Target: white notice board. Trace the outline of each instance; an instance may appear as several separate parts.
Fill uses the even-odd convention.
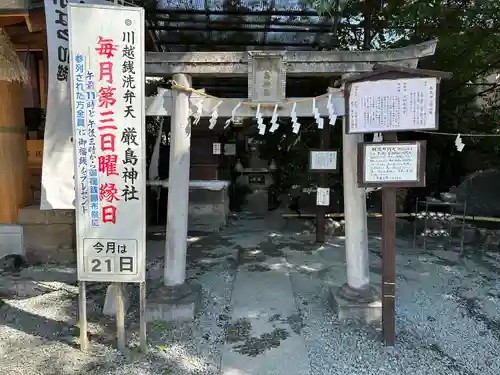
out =
[[[438,128],[437,117],[437,78],[427,78],[387,79],[373,81],[352,82],[348,91],[347,107],[347,133],[368,133],[394,131],[429,130]]]
[[[329,206],[330,204],[330,188],[326,188],[318,187],[316,193],[316,205],[319,206]]]
[[[363,159],[362,181],[361,185],[366,186],[379,186],[389,184],[399,184],[403,186],[421,186],[425,183],[424,166],[422,165],[425,161],[422,148],[426,145],[421,141],[397,143],[367,143],[362,145],[363,149],[362,155]]]
[[[221,153],[221,143],[213,143],[213,154],[216,155],[220,155]]]
[[[309,164],[309,168],[311,172],[330,171],[336,171],[338,168],[338,150],[310,150]]]
[[[76,4],[69,3],[68,7],[69,25],[71,92],[75,157],[75,174],[78,268],[78,279],[84,281],[121,282],[141,282],[145,280],[146,228],[146,193],[144,73],[145,60],[144,33],[144,12],[143,8]]]

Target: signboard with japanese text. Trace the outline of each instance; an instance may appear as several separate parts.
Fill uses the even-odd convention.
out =
[[[426,141],[409,141],[407,142],[368,142],[359,144],[358,155],[358,186],[363,187],[395,186],[404,187],[418,187],[425,186],[425,159]]]
[[[393,132],[417,130],[434,130],[438,128],[438,78],[433,77],[425,78],[406,78],[370,80],[354,82],[346,87],[346,132],[351,133]]]
[[[309,171],[314,172],[333,172],[337,171],[338,167],[338,150],[321,150],[309,150]]]
[[[69,65],[70,61],[69,44],[68,9],[68,2],[95,4],[107,4],[107,0],[44,0],[47,41],[48,73],[47,104],[44,135],[43,152],[42,182],[43,186],[40,206],[41,210],[60,209],[74,209],[75,194],[74,171],[74,157],[72,139],[73,135],[72,128],[70,73]]]
[[[330,188],[328,188],[318,187],[316,193],[316,205],[319,206],[329,206],[330,204]]]
[[[213,152],[211,152],[215,155],[220,155],[221,153],[221,143],[213,143]]]
[[[68,9],[69,19],[70,58],[75,165],[78,271],[79,281],[125,282],[143,282],[145,277],[146,231],[146,195],[144,73],[145,56],[144,37],[144,12],[143,8],[76,4],[69,4]]]

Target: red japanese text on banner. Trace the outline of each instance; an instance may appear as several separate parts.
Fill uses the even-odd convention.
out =
[[[72,73],[72,91],[75,145],[77,234],[78,254],[78,274],[80,281],[139,282],[144,280],[145,269],[145,188],[146,178],[145,161],[144,50],[144,11],[138,8],[76,4],[69,4],[71,65]],[[83,102],[81,113],[78,105],[80,98]]]

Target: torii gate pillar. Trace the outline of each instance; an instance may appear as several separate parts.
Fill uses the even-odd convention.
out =
[[[170,150],[167,219],[165,249],[163,286],[155,289],[153,295],[148,296],[148,301],[146,309],[146,318],[148,322],[157,321],[190,320],[194,317],[201,301],[201,284],[194,282],[186,283],[186,266],[188,223],[189,184],[191,133],[191,121],[189,115],[189,93],[177,90],[173,94],[170,133]],[[182,73],[173,75],[173,79],[179,84],[186,87],[191,87],[191,76]]]

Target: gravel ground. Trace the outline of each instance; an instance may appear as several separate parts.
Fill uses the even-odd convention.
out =
[[[485,266],[482,261],[469,259],[459,260],[458,249],[448,251],[434,250],[425,254],[410,248],[410,242],[399,241],[397,264],[397,345],[393,348],[387,348],[382,343],[379,328],[352,323],[343,325],[328,309],[326,303],[329,282],[339,277],[332,272],[305,275],[301,272],[292,272],[291,277],[296,299],[304,322],[302,333],[310,352],[311,375],[330,374],[434,374],[500,374],[500,283],[496,273],[492,271],[492,262]],[[380,269],[381,261],[377,254],[380,246],[379,241],[371,239],[372,269]],[[326,250],[324,254],[316,254],[316,258],[330,258]],[[381,276],[374,273],[372,277],[373,282],[378,282]],[[289,262],[294,262],[294,255],[289,255]]]
[[[78,349],[77,302],[78,290],[74,281],[74,270],[60,269],[48,266],[24,269],[22,275],[36,276],[37,282],[15,275],[8,279],[16,279],[15,288],[5,280],[7,275],[0,277],[0,292],[0,347],[1,375],[61,375],[72,374],[113,375],[164,375],[219,374],[221,350],[223,344],[225,323],[229,318],[232,287],[236,271],[234,255],[238,251],[224,245],[224,241],[219,236],[214,238],[192,237],[192,241],[187,278],[196,278],[203,286],[202,310],[194,322],[179,324],[148,324],[149,353],[145,356],[139,353],[137,303],[129,311],[126,319],[130,353],[125,357],[114,348],[116,343],[114,321],[101,315],[106,284],[91,284],[87,289],[88,300],[87,308],[91,346],[91,353],[85,354]],[[150,264],[148,274],[154,278],[162,273],[162,260],[154,259]],[[69,275],[67,282],[37,281],[43,279],[61,278],[61,274]],[[148,244],[154,254],[164,246],[160,241]],[[137,302],[137,287],[128,288],[133,302]],[[6,295],[7,284],[12,289],[10,295]],[[43,277],[50,273],[52,277]]]
[[[341,239],[321,247],[313,244],[310,235],[272,230],[268,223],[247,218],[234,223],[221,234],[191,239],[188,277],[197,279],[203,286],[203,309],[194,322],[179,324],[153,324],[148,326],[149,352],[145,357],[138,352],[137,325],[137,310],[132,306],[127,317],[130,353],[125,358],[115,349],[114,322],[100,315],[104,298],[105,286],[97,284],[89,286],[88,308],[92,349],[90,354],[81,353],[77,345],[79,332],[76,322],[77,289],[74,280],[74,270],[36,267],[24,271],[18,277],[4,273],[0,278],[0,375],[56,375],[60,374],[129,375],[219,375],[227,325],[232,316],[231,302],[238,255],[266,246],[266,253],[273,254],[270,244],[283,253],[288,265],[298,316],[302,320],[298,331],[304,340],[309,356],[310,375],[338,374],[361,375],[407,374],[412,375],[456,374],[491,375],[500,373],[500,279],[500,255],[486,252],[480,256],[460,257],[457,248],[445,251],[435,246],[424,251],[411,249],[411,243],[402,239],[398,240],[397,276],[397,345],[393,348],[383,347],[378,328],[357,323],[340,323],[330,310],[327,303],[329,287],[346,278],[342,259],[343,246]],[[378,238],[370,240],[372,281],[379,284],[381,263]],[[161,275],[162,261],[158,257],[150,262],[150,276]],[[32,275],[48,275],[49,270],[54,276],[45,281]],[[155,241],[150,246],[161,250],[163,243]],[[255,278],[266,269],[255,266]],[[14,278],[16,290],[6,290]],[[240,372],[236,375],[264,375]],[[133,302],[137,292],[132,287]]]

